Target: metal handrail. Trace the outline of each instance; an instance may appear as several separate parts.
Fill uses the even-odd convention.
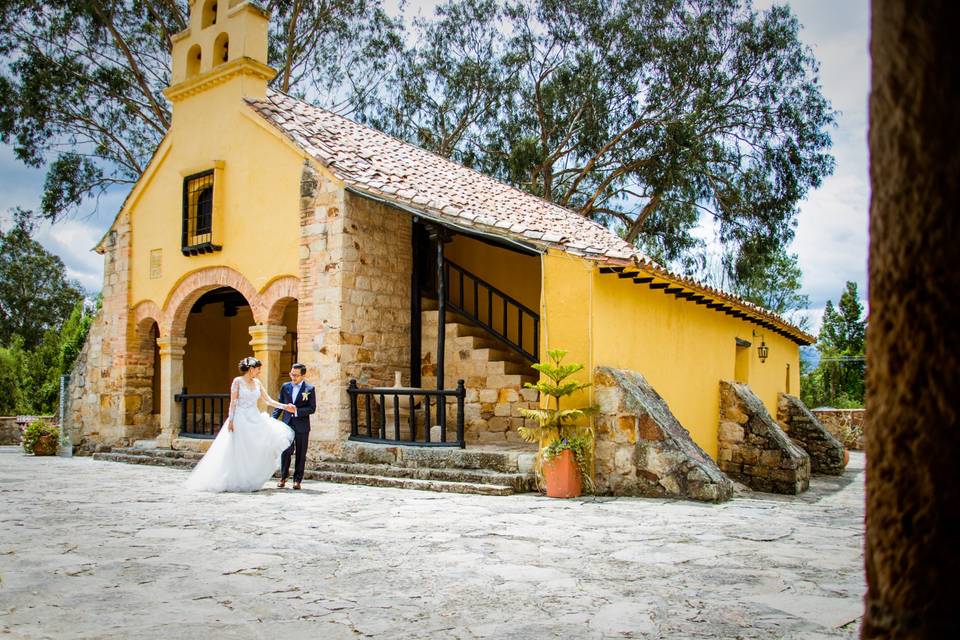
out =
[[[174,400],[180,403],[181,415],[180,434],[187,437],[211,438],[216,436],[226,419],[227,412],[224,407],[229,405],[229,393],[187,394],[187,388],[183,387],[181,393],[174,396]],[[210,400],[210,421],[207,421],[207,400]],[[198,420],[198,404],[200,409],[199,414],[200,420]],[[214,408],[219,404],[219,409]],[[216,418],[219,413],[219,420]]]
[[[459,276],[457,280],[459,289],[457,298],[453,298],[452,287],[448,286],[446,292],[446,301],[451,309],[489,332],[494,337],[530,361],[535,362],[539,361],[539,315],[519,301],[468,270],[445,258],[444,267],[447,274],[446,281],[451,282],[451,272],[456,271]],[[532,351],[527,350],[523,345],[523,328],[525,315],[531,318],[533,326]],[[502,318],[502,331],[494,326],[493,304],[496,299],[501,300]],[[517,321],[516,340],[511,338],[509,327],[510,306],[516,308]],[[480,313],[480,291],[481,286],[487,290],[487,317],[485,322]],[[472,296],[473,308],[469,309],[465,299],[465,282],[472,282]]]
[[[377,443],[400,444],[415,446],[443,446],[465,448],[464,427],[464,404],[466,391],[463,380],[459,380],[455,390],[435,390],[412,388],[385,387],[360,388],[355,379],[351,379],[347,389],[350,403],[350,440]],[[450,442],[447,437],[446,400],[449,396],[456,399],[456,439]],[[402,406],[400,398],[406,398],[408,437],[402,439],[400,416]],[[387,397],[392,397],[393,438],[387,436]],[[440,441],[431,441],[432,414],[431,404],[440,427]],[[424,418],[422,439],[417,439],[417,410],[421,405]],[[365,395],[365,428],[361,429],[358,398]],[[379,402],[375,413],[372,401],[378,397]],[[414,397],[423,397],[422,403],[414,403]]]

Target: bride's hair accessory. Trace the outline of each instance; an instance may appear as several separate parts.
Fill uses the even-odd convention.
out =
[[[251,357],[246,357],[240,361],[239,366],[239,370],[243,373],[247,372],[250,368],[258,368],[262,366],[261,361],[255,358]]]

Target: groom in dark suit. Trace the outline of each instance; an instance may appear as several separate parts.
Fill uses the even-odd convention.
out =
[[[288,477],[291,458],[295,450],[295,465],[293,477],[293,489],[300,490],[304,472],[310,428],[310,417],[316,410],[315,388],[305,380],[306,366],[302,364],[293,364],[289,373],[292,382],[282,384],[277,402],[288,406],[284,409],[275,409],[272,417],[277,418],[282,415],[280,419],[294,430],[295,437],[290,447],[283,452],[281,459],[281,473],[278,488],[284,488]]]

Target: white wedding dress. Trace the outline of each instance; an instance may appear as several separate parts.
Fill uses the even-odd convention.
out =
[[[212,445],[186,481],[187,488],[200,491],[219,492],[250,492],[259,490],[280,466],[280,457],[283,451],[289,447],[294,438],[294,432],[289,426],[258,410],[257,400],[262,396],[259,380],[255,380],[255,389],[248,389],[244,382],[238,379],[239,390],[234,413],[234,431],[230,431],[224,423]]]

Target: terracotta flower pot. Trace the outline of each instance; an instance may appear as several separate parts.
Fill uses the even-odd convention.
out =
[[[546,486],[546,496],[557,498],[571,498],[580,496],[582,491],[581,481],[579,472],[574,455],[570,450],[564,450],[559,455],[543,463],[543,470]]]
[[[56,454],[58,446],[57,438],[51,435],[43,435],[38,437],[38,438],[32,449],[34,455],[41,456],[48,456]]]
[[[843,463],[845,468],[848,465],[850,456],[848,448],[844,448],[843,457]]]

